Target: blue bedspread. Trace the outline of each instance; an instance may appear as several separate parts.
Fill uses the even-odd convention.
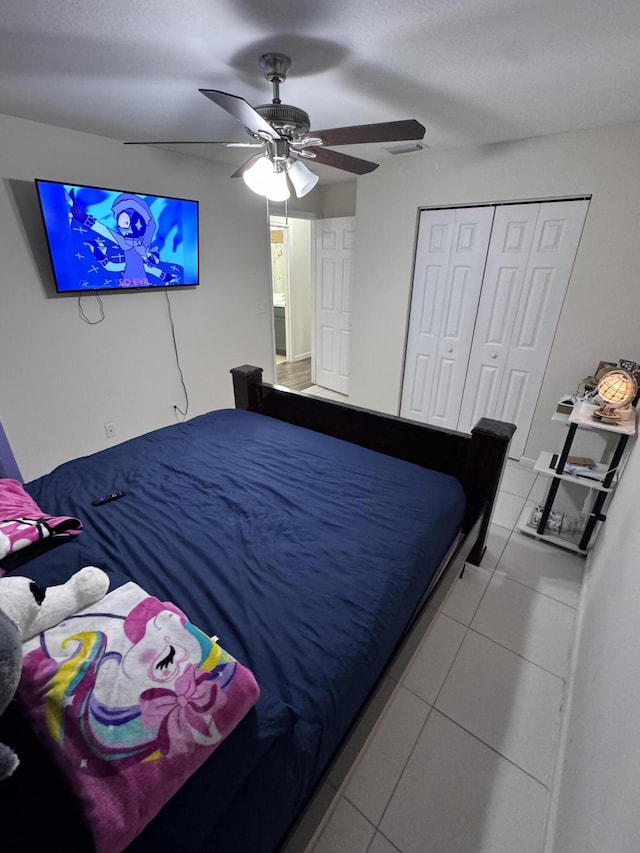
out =
[[[465,503],[462,489],[455,479],[316,433],[244,411],[216,411],[65,464],[25,487],[43,509],[82,519],[85,529],[78,539],[22,566],[21,573],[47,584],[61,582],[81,565],[96,564],[110,573],[112,588],[132,579],[154,597],[175,602],[202,629],[218,636],[223,647],[252,670],[263,692],[254,717],[246,721],[185,786],[133,844],[134,850],[257,853],[273,850],[308,796],[384,667],[409,618],[460,527]],[[90,501],[117,488],[124,491],[124,498],[94,508]]]

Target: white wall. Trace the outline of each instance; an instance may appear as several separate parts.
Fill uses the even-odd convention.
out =
[[[103,294],[105,321],[89,326],[79,319],[77,297],[50,297],[51,275],[33,183],[35,177],[200,200],[200,287],[170,295],[180,357],[190,400],[189,416],[233,404],[230,367],[250,362],[265,367],[265,379],[273,381],[272,318],[270,311],[256,313],[256,301],[271,306],[267,217],[263,199],[247,191],[242,181],[230,180],[228,166],[148,148],[123,146],[120,142],[0,115],[0,259],[0,417],[26,480],[40,475],[65,460],[108,446],[104,424],[115,423],[119,441],[172,422],[171,402],[184,400],[173,349],[165,291]],[[96,299],[83,297],[84,312],[93,320],[99,315]]]
[[[419,207],[547,198],[593,194],[583,234],[525,451],[530,458],[557,445],[557,431],[549,419],[561,394],[574,391],[579,381],[594,370],[600,360],[616,360],[620,357],[640,360],[638,268],[640,264],[640,124],[636,123],[514,142],[440,152],[424,152],[395,159],[357,181],[357,239],[355,273],[350,403],[393,413],[399,412],[404,353],[418,212]]]
[[[289,223],[289,240],[288,244],[290,285],[290,304],[287,309],[291,311],[291,343],[292,351],[288,356],[290,361],[310,356],[311,348],[311,233],[311,220],[290,218]]]
[[[318,192],[320,207],[319,216],[327,218],[355,216],[358,181],[356,179],[342,180],[336,183],[323,184],[322,179],[313,192]]]
[[[565,757],[560,787],[555,826],[554,853],[635,853],[640,849],[640,811],[637,804],[640,787],[640,727],[638,723],[640,708],[640,516],[637,497],[640,474],[640,447],[636,444],[595,545],[588,568],[579,611],[580,632],[572,699],[570,704]]]

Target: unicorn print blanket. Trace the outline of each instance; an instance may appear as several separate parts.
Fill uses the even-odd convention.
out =
[[[258,700],[259,688],[252,673],[198,628],[175,605],[157,600],[134,583],[127,583],[96,603],[24,644],[24,664],[18,699],[44,743],[49,748],[74,789],[93,834],[97,853],[115,853],[124,849],[137,836],[162,806],[231,732]]]

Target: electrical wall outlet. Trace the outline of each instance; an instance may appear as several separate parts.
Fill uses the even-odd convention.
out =
[[[108,438],[113,438],[117,435],[116,430],[114,423],[106,423],[105,426],[105,431]]]

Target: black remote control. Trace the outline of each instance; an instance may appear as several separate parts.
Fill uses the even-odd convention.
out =
[[[118,490],[114,490],[113,492],[101,497],[96,499],[91,502],[93,506],[97,506],[102,505],[115,500],[125,495],[125,492]]]

